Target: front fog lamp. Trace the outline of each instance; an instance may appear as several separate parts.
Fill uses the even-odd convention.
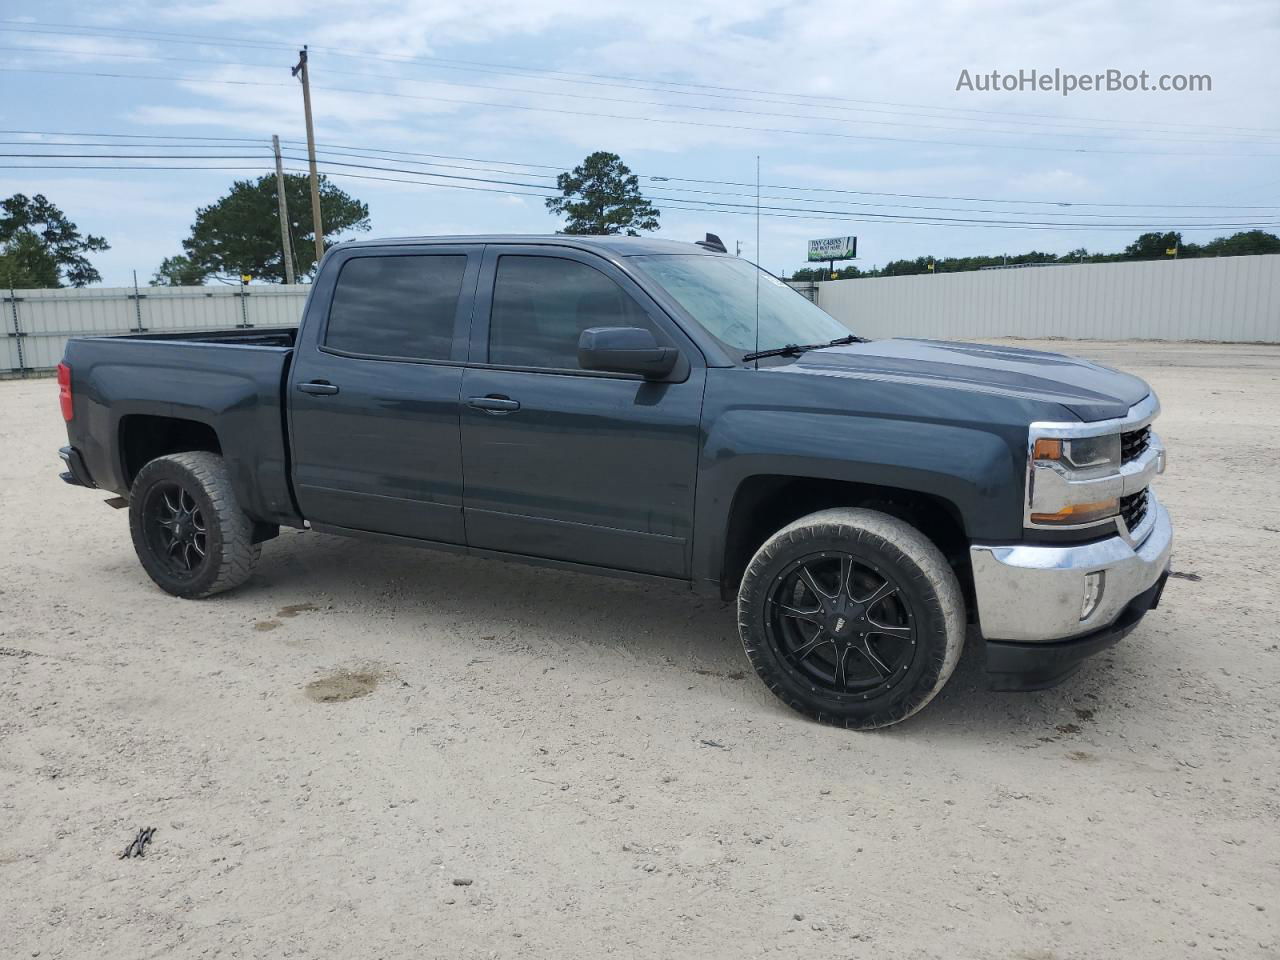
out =
[[[1095,612],[1102,597],[1104,585],[1104,573],[1100,571],[1086,574],[1084,581],[1080,621],[1086,620]]]

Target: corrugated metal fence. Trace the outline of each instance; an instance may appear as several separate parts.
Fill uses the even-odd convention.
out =
[[[61,358],[66,339],[73,336],[113,335],[143,332],[172,333],[222,329],[290,326],[298,324],[309,285],[241,287],[171,287],[51,289],[4,291],[0,294],[0,331],[0,378],[54,369]]]
[[[921,276],[849,280],[797,285],[824,309],[860,334],[874,338],[900,336],[964,339],[1006,337],[1088,339],[1158,339],[1280,343],[1280,255],[1165,261],[1068,265]],[[243,287],[96,288],[0,292],[0,377],[51,370],[58,363],[68,336],[190,331],[297,325],[309,285]]]
[[[903,277],[855,279],[817,283],[817,304],[858,333],[873,338],[899,336],[956,339],[1013,337],[1122,340],[1133,339],[1280,343],[1280,254],[1180,260],[1065,265]]]

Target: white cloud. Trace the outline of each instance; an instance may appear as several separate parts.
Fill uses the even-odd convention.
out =
[[[1275,142],[1236,146],[1229,130],[1198,145],[1176,142],[1184,124],[1280,128],[1280,99],[1272,66],[1280,35],[1274,0],[1225,2],[1065,0],[1052,4],[918,0],[829,10],[771,0],[492,0],[481,9],[458,0],[333,0],[320,15],[300,0],[213,0],[172,4],[135,0],[88,13],[112,25],[208,36],[208,47],[44,36],[27,44],[60,46],[48,60],[77,67],[98,57],[122,72],[189,76],[187,83],[94,80],[69,94],[51,78],[31,98],[11,97],[0,107],[7,126],[173,133],[303,138],[301,96],[288,74],[293,48],[219,48],[218,36],[313,44],[316,123],[320,142],[569,166],[595,148],[615,149],[640,173],[750,182],[760,153],[766,182],[897,193],[1113,201],[1148,200],[1249,202],[1273,176],[1274,160],[1083,152],[1087,150],[1275,153]],[[539,200],[346,179],[374,205],[375,232],[417,232],[465,223],[477,228],[553,229]],[[1213,94],[980,94],[955,91],[958,72],[1056,68],[1083,73],[1107,68],[1213,74]],[[893,256],[1049,245],[1115,245],[1117,234],[1038,233],[886,223],[858,225],[870,263]],[[794,262],[804,237],[841,232],[836,222],[767,220],[766,262]],[[722,231],[755,241],[748,217],[672,210],[664,219],[664,233]],[[462,61],[542,67],[597,76],[591,84],[464,70]],[[114,51],[171,56],[195,49],[202,58],[251,59],[274,67],[131,62],[106,56]],[[707,84],[699,96],[682,96],[658,83],[647,91],[613,76]],[[393,63],[337,57],[331,49],[374,56],[450,58],[450,63]],[[801,136],[740,127],[800,129],[850,136]],[[1078,138],[1062,138],[1055,119],[1073,122]],[[136,208],[121,200],[116,219],[128,223]],[[915,141],[985,142],[979,149]],[[696,105],[782,116],[696,110]],[[27,52],[20,63],[36,67],[40,55]],[[269,87],[213,82],[261,80]],[[831,202],[878,199],[827,195]],[[1158,124],[1171,133],[1134,132]],[[663,100],[663,106],[610,100]],[[735,94],[729,86],[772,93]],[[1015,149],[1075,146],[1084,150]]]
[[[35,65],[44,55],[53,54],[74,62],[88,62],[121,57],[139,57],[151,55],[154,51],[149,44],[124,37],[113,39],[98,37],[65,35],[52,33],[29,33],[13,32],[4,35],[4,43],[30,50],[30,54],[23,62]]]

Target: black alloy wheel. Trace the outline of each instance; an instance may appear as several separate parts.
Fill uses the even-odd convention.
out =
[[[805,681],[838,695],[855,694],[867,700],[884,694],[905,677],[914,658],[917,644],[912,615],[898,582],[866,559],[841,552],[820,552],[792,562],[775,577],[769,598],[766,627],[785,664]]]
[[[253,520],[240,508],[226,463],[219,454],[209,451],[191,451],[161,456],[144,465],[131,484],[129,511],[131,536],[138,558],[153,581],[168,593],[185,598],[202,598],[237,587],[248,579],[261,553]]]
[[[170,575],[180,580],[196,576],[208,561],[208,533],[203,514],[193,495],[176,482],[154,485],[147,493],[142,509],[145,534],[155,556],[163,564]]]
[[[749,562],[738,591],[738,625],[745,652],[762,681],[788,706],[821,722],[859,730],[896,724],[919,711],[936,696],[954,670],[965,640],[965,606],[956,574],[937,546],[921,530],[898,517],[871,509],[838,507],[820,510],[795,520],[766,539]]]

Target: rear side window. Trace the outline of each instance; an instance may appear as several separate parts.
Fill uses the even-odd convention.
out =
[[[581,331],[594,327],[641,327],[652,330],[661,343],[669,341],[655,328],[641,307],[613,280],[596,269],[575,261],[550,257],[501,256],[496,273],[489,337],[489,363],[555,369],[579,369],[577,349]]]
[[[467,258],[462,255],[431,255],[423,256],[354,257],[346,262],[337,280],[324,343],[334,350],[367,356],[418,359],[448,359],[452,350],[456,312]]]

